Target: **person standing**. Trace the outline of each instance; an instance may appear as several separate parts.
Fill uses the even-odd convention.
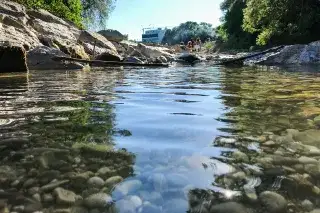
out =
[[[197,38],[195,46],[195,50],[198,52],[200,52],[201,51],[201,47],[202,43],[200,38]]]

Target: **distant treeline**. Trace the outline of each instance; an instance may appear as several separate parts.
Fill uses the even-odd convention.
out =
[[[258,45],[259,46],[273,46],[283,44],[288,44],[307,43],[316,40],[320,40],[320,35],[319,31],[320,27],[320,0],[224,0],[221,5],[221,9],[225,15],[221,18],[222,24],[216,29],[219,42],[226,48],[239,49],[243,49]]]
[[[211,24],[202,22],[200,23],[188,21],[188,22],[183,23],[176,27],[167,30],[162,42],[164,44],[168,43],[170,45],[178,44],[182,42],[186,43],[192,39],[196,39],[199,38],[203,41],[205,41],[209,39],[213,39],[215,35],[214,30]]]

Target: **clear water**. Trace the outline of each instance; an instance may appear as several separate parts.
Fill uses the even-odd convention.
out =
[[[211,207],[226,202],[234,201],[255,212],[263,212],[259,199],[251,198],[245,192],[250,191],[257,195],[267,190],[276,192],[284,197],[288,202],[285,211],[296,212],[308,212],[302,203],[306,198],[313,203],[312,209],[320,208],[320,192],[315,192],[320,185],[317,174],[309,174],[308,184],[295,191],[283,180],[294,174],[306,174],[295,169],[294,165],[285,163],[266,166],[257,160],[283,148],[282,144],[269,147],[261,145],[271,134],[284,135],[287,128],[302,131],[311,129],[317,131],[318,127],[314,119],[320,114],[320,75],[316,67],[310,70],[305,68],[283,69],[268,68],[176,67],[163,69],[123,69],[86,71],[32,71],[27,75],[2,74],[0,80],[0,190],[0,200],[7,211],[15,212],[18,206],[24,205],[25,212],[41,211],[46,212],[77,212],[75,206],[82,206],[82,211],[97,212],[221,212]],[[91,170],[91,176],[101,176],[105,181],[108,177],[120,175],[124,180],[114,187],[94,186],[85,180],[80,187],[75,185],[74,176]],[[59,186],[78,195],[75,201],[57,201],[58,194],[53,189],[44,191],[40,188],[51,181],[69,180]],[[101,143],[104,147],[113,148],[113,157],[100,158],[94,154],[85,155],[75,147],[94,146]],[[112,196],[112,204],[106,199],[106,207],[90,207],[82,200],[100,191]],[[247,176],[230,182],[230,175],[243,170]],[[99,170],[105,163],[114,173],[107,175],[99,175]],[[245,153],[248,159],[240,160],[232,154],[238,150]],[[121,156],[117,158],[117,151],[129,153],[131,160],[124,161]],[[298,158],[307,154],[283,152],[285,157]],[[49,171],[58,171],[56,176],[43,178],[42,174]],[[315,154],[312,159],[317,160],[313,164],[320,166],[320,155]],[[286,172],[267,173],[268,170],[280,168]],[[52,194],[53,200],[45,200],[45,194]],[[61,150],[67,151],[69,156],[59,156]],[[49,161],[58,162],[40,163],[43,156]],[[244,212],[239,211],[224,210],[225,212]],[[258,172],[249,174],[252,169]],[[320,143],[312,145],[318,148]]]

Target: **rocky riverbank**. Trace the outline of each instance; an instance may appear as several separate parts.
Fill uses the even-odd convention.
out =
[[[6,0],[0,2],[0,52],[8,52],[14,47],[21,50],[21,54],[13,56],[12,60],[19,58],[26,58],[28,67],[32,69],[78,69],[84,66],[74,62],[68,63],[51,60],[53,56],[58,56],[71,57],[81,59],[92,59],[110,61],[118,61],[142,63],[147,62],[158,62],[165,63],[174,60],[174,51],[168,48],[162,47],[153,47],[125,41],[126,37],[116,31],[101,31],[98,33],[78,29],[74,25],[59,18],[44,10],[30,10],[17,3]],[[0,72],[5,71],[8,66],[12,63],[1,56],[0,61]],[[19,66],[23,68],[23,63]]]

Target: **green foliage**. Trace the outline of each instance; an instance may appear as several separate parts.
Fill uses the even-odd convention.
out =
[[[217,34],[220,41],[224,43],[224,48],[241,49],[245,49],[251,47],[255,43],[256,35],[246,32],[242,29],[243,19],[243,10],[246,6],[245,1],[241,0],[224,0],[221,5],[221,10],[224,12],[224,16],[220,19],[223,23],[217,29]]]
[[[81,28],[85,27],[90,28],[105,28],[109,13],[112,11],[115,0],[13,0],[24,5],[29,8],[40,9],[44,9],[59,17],[74,23],[77,27]]]
[[[14,0],[16,1],[28,7],[28,8],[39,9],[44,9],[59,17],[67,20],[72,22],[77,26],[81,28],[83,26],[82,23],[82,16],[81,18],[82,8],[81,1],[79,0]]]
[[[99,29],[105,29],[107,20],[111,11],[114,9],[114,5],[116,0],[81,0],[83,8],[82,16],[84,21],[84,25],[88,28],[91,28],[96,30]]]
[[[316,0],[300,0],[296,1],[292,0],[247,0],[247,6],[244,11],[244,22],[243,26],[246,31],[251,33],[255,32],[259,34],[257,40],[257,44],[262,45],[292,44],[293,43],[307,43],[316,40],[320,38],[318,31],[320,28],[320,1]]]
[[[214,38],[214,31],[211,24],[202,22],[200,23],[188,21],[179,25],[179,26],[172,29],[167,30],[167,31],[163,39],[162,43],[167,43],[171,45],[181,43],[179,42],[183,42],[185,43],[193,39],[199,38],[203,41]]]

